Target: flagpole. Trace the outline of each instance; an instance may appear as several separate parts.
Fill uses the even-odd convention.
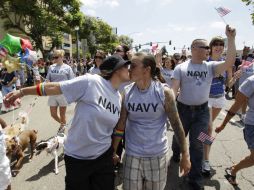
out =
[[[223,21],[225,24],[226,25],[228,25],[225,20],[222,16],[220,16]]]

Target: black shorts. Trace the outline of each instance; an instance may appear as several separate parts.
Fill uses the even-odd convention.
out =
[[[114,190],[114,168],[112,156],[113,156],[113,147],[106,151],[106,152],[96,159],[92,160],[82,160],[78,159],[65,155],[64,159],[65,159],[66,168],[65,187],[66,190]]]

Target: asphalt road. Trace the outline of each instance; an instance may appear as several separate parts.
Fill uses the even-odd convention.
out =
[[[213,169],[212,177],[205,180],[205,190],[231,190],[235,189],[244,190],[250,190],[254,189],[254,171],[253,167],[248,169],[243,170],[238,174],[237,179],[239,183],[238,187],[234,188],[228,183],[224,177],[224,169],[230,166],[244,157],[249,154],[246,143],[243,139],[242,125],[238,123],[239,118],[237,115],[222,133],[217,136],[215,141],[213,144],[211,152],[211,165]],[[26,151],[26,156],[23,167],[18,175],[12,179],[12,190],[63,190],[64,188],[65,165],[62,157],[59,158],[59,175],[54,175],[54,160],[52,156],[48,155],[44,152],[37,156],[30,162],[28,162],[28,157],[29,151]],[[49,108],[47,105],[47,98],[43,97],[39,97],[29,116],[29,129],[38,129],[38,140],[47,139],[55,135],[60,125],[52,119],[50,115]],[[188,187],[185,185],[184,178],[178,176],[178,172],[179,168],[177,164],[170,162],[168,176],[168,180],[166,188],[168,190],[188,190]],[[22,107],[12,112],[1,115],[2,118],[9,124],[13,122],[13,118],[15,119],[20,111],[28,109],[30,103],[34,101],[35,96],[30,96],[22,98]],[[67,121],[71,119],[74,112],[74,105],[68,106],[67,115]],[[215,126],[222,122],[223,116],[227,112],[223,111],[215,122]],[[169,131],[168,134],[170,144],[171,144],[173,131]],[[232,103],[232,101],[228,101],[227,106],[228,108]],[[116,189],[123,189],[119,185]],[[171,150],[169,155],[172,155]]]

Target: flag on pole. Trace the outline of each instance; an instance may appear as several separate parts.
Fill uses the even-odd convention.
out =
[[[159,44],[158,46],[158,43],[154,43],[153,45],[152,43],[152,47],[151,50],[153,54],[156,54],[156,52],[158,48]]]
[[[219,8],[215,8],[220,16],[223,17],[232,11],[228,9],[223,7],[217,7]]]
[[[197,139],[201,141],[203,143],[207,145],[211,145],[215,139],[215,137],[212,137],[208,135],[203,132],[202,131]]]
[[[240,66],[243,68],[247,68],[252,66],[254,62],[254,59],[250,60],[246,61],[248,60],[242,60],[242,64]]]

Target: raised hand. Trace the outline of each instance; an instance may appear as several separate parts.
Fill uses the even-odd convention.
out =
[[[157,52],[155,56],[157,68],[158,66],[159,68],[162,67],[162,55],[161,51],[159,52]]]
[[[236,35],[236,30],[228,25],[226,27],[226,32],[225,32],[227,37],[231,39],[234,39]]]

